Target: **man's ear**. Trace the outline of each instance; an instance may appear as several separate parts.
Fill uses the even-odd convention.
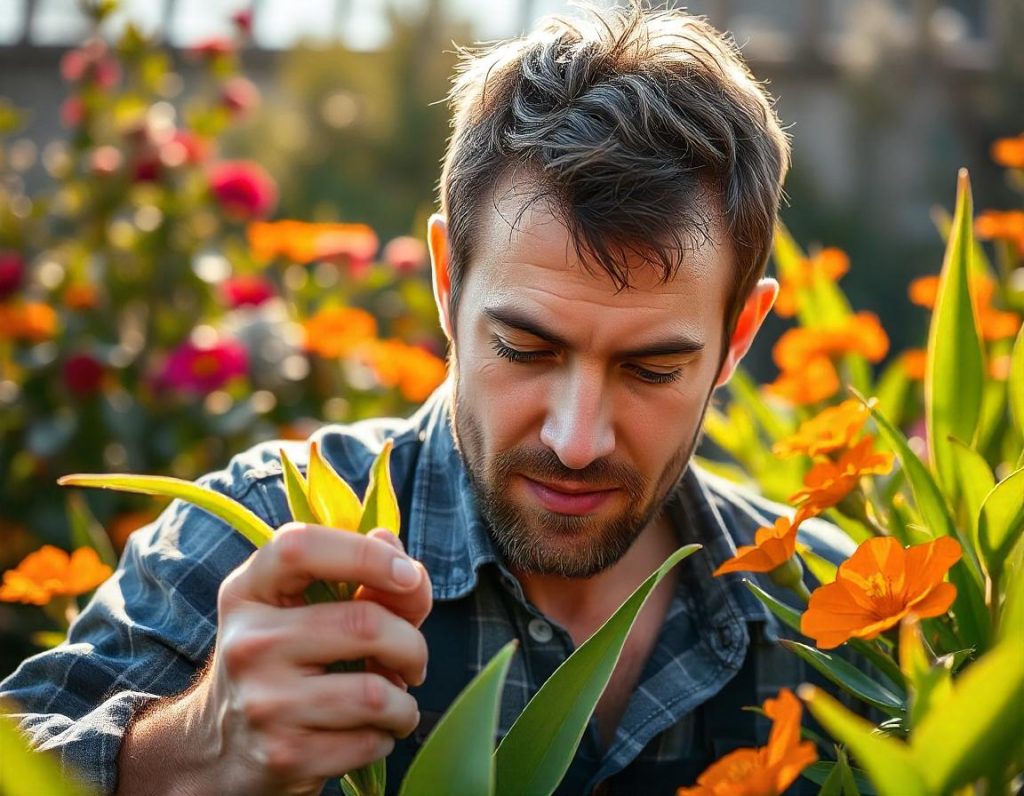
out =
[[[779,288],[778,282],[772,278],[762,278],[755,286],[746,300],[728,344],[728,349],[715,384],[716,388],[725,384],[749,349],[756,335],[777,297]]]
[[[428,219],[427,242],[431,261],[433,290],[442,329],[449,340],[453,340],[453,319],[450,314],[451,283],[450,276],[450,250],[447,231],[447,222],[445,216],[435,213]]]

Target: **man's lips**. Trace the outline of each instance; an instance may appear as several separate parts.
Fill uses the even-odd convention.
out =
[[[584,515],[594,512],[616,492],[618,488],[607,488],[595,489],[593,485],[575,482],[542,482],[523,476],[522,477],[528,489],[546,510],[556,513],[572,515]]]

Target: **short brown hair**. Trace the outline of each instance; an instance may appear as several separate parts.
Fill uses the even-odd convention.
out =
[[[441,207],[447,218],[450,244],[451,313],[454,320],[466,264],[472,259],[480,209],[503,177],[525,172],[567,227],[581,261],[595,260],[620,290],[630,285],[627,257],[638,254],[671,279],[687,249],[707,238],[711,212],[720,213],[738,265],[726,318],[726,331],[732,330],[745,299],[764,272],[768,260],[790,149],[765,89],[753,79],[732,42],[703,20],[675,10],[646,11],[636,3],[627,9],[589,10],[582,20],[549,19],[527,36],[474,51],[465,51],[451,91],[452,127],[440,184]]]

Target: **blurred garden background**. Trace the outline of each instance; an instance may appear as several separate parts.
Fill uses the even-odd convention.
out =
[[[92,545],[110,563],[127,536],[160,508],[153,500],[99,492],[70,499],[54,480],[67,472],[133,471],[195,478],[255,441],[306,435],[321,422],[411,411],[443,377],[443,346],[431,297],[422,231],[431,212],[448,125],[445,98],[456,46],[515,35],[546,13],[573,13],[569,3],[533,0],[120,0],[0,0],[0,572],[46,543],[67,550]],[[992,144],[1024,132],[1024,5],[1016,0],[707,0],[686,5],[734,35],[756,76],[768,81],[793,140],[794,163],[782,220],[810,254],[834,246],[850,258],[843,286],[853,305],[875,311],[888,335],[888,362],[923,344],[929,313],[908,298],[907,283],[940,269],[943,212],[952,212],[956,168],[970,169],[977,208],[1019,208],[1023,155],[1016,171],[993,161]],[[54,637],[75,597],[52,590],[28,605],[0,601],[0,676]],[[759,383],[776,378],[771,346],[790,322],[774,316],[745,364]],[[1024,251],[1024,230],[1002,235]]]

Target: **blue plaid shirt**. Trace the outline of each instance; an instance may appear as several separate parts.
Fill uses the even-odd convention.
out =
[[[798,659],[778,647],[775,622],[735,575],[713,579],[713,570],[786,509],[748,494],[691,466],[667,506],[682,543],[700,542],[705,548],[682,563],[678,586],[653,651],[610,746],[603,747],[593,719],[560,792],[630,792],[629,772],[669,766],[673,785],[687,785],[712,760],[735,746],[764,744],[768,726],[739,710],[805,678]],[[73,625],[66,643],[28,659],[0,685],[0,697],[19,705],[18,720],[36,747],[55,751],[67,767],[105,792],[115,790],[120,741],[135,712],[150,702],[185,690],[211,653],[217,632],[217,591],[223,579],[254,551],[244,538],[204,511],[176,500],[154,523],[131,536],[117,570],[99,589]],[[408,552],[427,566],[438,611],[453,618],[447,625],[425,625],[431,660],[426,690],[455,655],[466,659],[459,686],[477,672],[512,637],[520,641],[503,694],[500,734],[504,734],[531,696],[574,647],[568,633],[533,607],[498,555],[476,506],[449,428],[447,394],[444,387],[409,420],[379,420],[322,428],[315,436],[328,460],[359,491],[365,489],[369,466],[385,439],[393,438],[392,472],[401,505]],[[296,462],[305,462],[306,443],[262,444],[234,458],[225,469],[201,479],[201,483],[241,501],[275,528],[290,520],[277,452],[283,444]],[[810,521],[801,526],[802,541],[832,560],[842,560],[852,551],[848,537],[825,523]],[[741,669],[751,669],[753,689],[735,696],[735,710],[723,708]],[[402,772],[397,762],[388,782],[397,786]],[[646,773],[644,792],[660,792]],[[405,744],[421,743],[425,732],[417,731]]]

